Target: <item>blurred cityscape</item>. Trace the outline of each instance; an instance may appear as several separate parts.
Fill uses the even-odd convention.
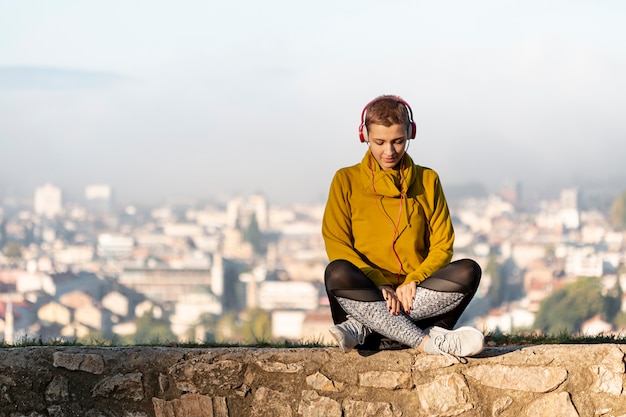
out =
[[[65,202],[60,187],[47,183],[35,189],[30,199],[3,198],[0,210],[0,332],[7,345],[27,339],[75,340],[86,343],[127,343],[180,342],[253,343],[266,341],[329,342],[328,329],[332,322],[323,283],[324,268],[328,263],[320,230],[324,204],[274,206],[262,195],[239,196],[219,203],[204,204],[177,202],[149,208],[133,206],[116,207],[112,187],[102,184],[86,186],[83,201]],[[474,325],[484,331],[555,330],[544,320],[550,311],[545,303],[553,295],[563,291],[583,279],[593,283],[584,298],[595,300],[589,290],[597,288],[602,306],[587,309],[570,330],[588,334],[621,333],[626,326],[626,235],[622,226],[611,221],[609,211],[581,206],[578,188],[561,189],[558,198],[538,202],[533,208],[522,207],[519,187],[515,185],[496,193],[450,200],[456,234],[454,259],[469,257],[476,260],[484,270],[479,292],[460,321]]]

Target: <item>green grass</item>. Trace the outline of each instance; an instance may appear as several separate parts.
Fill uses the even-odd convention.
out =
[[[10,348],[40,346],[71,346],[94,347],[170,347],[193,348],[249,347],[260,348],[321,348],[330,346],[321,339],[314,340],[288,341],[258,340],[250,343],[238,342],[186,342],[163,340],[138,341],[133,343],[128,343],[117,340],[102,340],[98,339],[86,340],[80,340],[69,338],[50,338],[46,339],[31,337],[25,337],[10,344],[0,342],[0,348]],[[521,332],[505,333],[491,332],[485,334],[485,340],[488,347],[522,346],[535,345],[558,344],[626,344],[626,335],[608,335],[588,336],[570,333],[565,331],[555,334],[538,334],[531,332]]]
[[[321,339],[315,340],[304,340],[295,342],[286,340],[279,341],[265,340],[259,340],[250,343],[238,342],[185,342],[156,339],[148,341],[137,341],[129,343],[118,340],[105,340],[97,339],[79,340],[75,338],[49,338],[45,339],[38,337],[24,337],[11,344],[4,342],[0,342],[0,349],[40,346],[71,346],[94,347],[131,347],[129,346],[157,347],[209,348],[230,347],[280,348],[305,348],[328,347]]]
[[[489,347],[508,346],[540,345],[544,344],[605,344],[609,343],[620,344],[626,344],[626,335],[615,335],[611,334],[592,336],[577,334],[573,334],[565,331],[554,334],[538,334],[530,332],[500,333],[492,332],[485,334],[485,341]]]

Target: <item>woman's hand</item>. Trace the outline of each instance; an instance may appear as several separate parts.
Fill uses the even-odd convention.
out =
[[[417,284],[414,282],[409,282],[398,287],[395,292],[402,306],[403,311],[407,314],[409,314],[412,308],[413,302],[415,297]]]
[[[382,286],[378,288],[381,290],[383,297],[387,303],[387,306],[391,314],[398,315],[401,311],[402,305],[396,293],[392,287],[388,286]]]

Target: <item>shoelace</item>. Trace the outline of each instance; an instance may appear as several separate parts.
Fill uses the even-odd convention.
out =
[[[454,363],[467,363],[467,359],[463,357],[458,356],[461,350],[460,342],[460,338],[457,336],[449,333],[447,334],[439,335],[433,338],[432,342],[434,346],[440,354],[444,356],[450,360]]]
[[[369,333],[368,328],[363,325],[350,317],[345,323],[345,327],[356,335],[357,340],[358,344],[363,344],[366,338]]]

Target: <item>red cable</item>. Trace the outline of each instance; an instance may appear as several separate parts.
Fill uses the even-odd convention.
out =
[[[393,221],[377,203],[377,207],[383,215],[385,217],[391,221],[394,230],[394,234],[391,243],[392,251],[399,265],[399,269],[397,275],[397,284],[400,285],[400,281],[403,269],[403,264],[395,248],[395,245],[401,218],[403,201],[404,179],[402,172],[404,165],[404,157],[403,155],[400,171],[400,204],[397,221],[394,223]],[[375,197],[379,197],[375,188],[373,162],[373,156],[370,151],[370,168],[372,189]],[[380,203],[382,207],[382,198]]]

